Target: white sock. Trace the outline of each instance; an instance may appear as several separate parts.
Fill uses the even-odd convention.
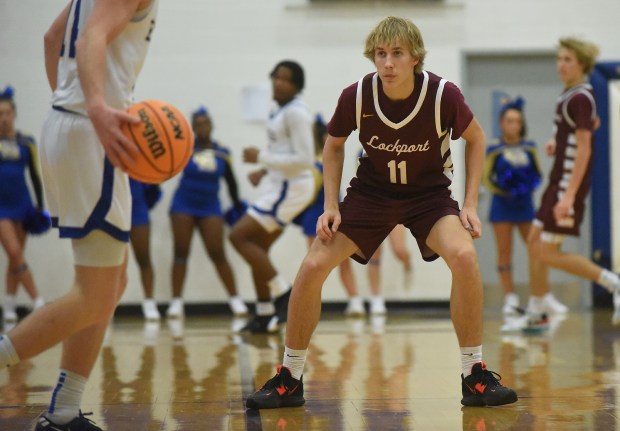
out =
[[[52,396],[51,402],[46,417],[55,423],[61,425],[69,422],[79,415],[81,400],[87,380],[86,378],[68,370],[60,369],[60,372],[57,385]]]
[[[539,315],[540,315],[544,313],[546,308],[545,303],[544,296],[539,297],[537,296],[530,296],[528,305],[528,309],[527,309],[530,314]]]
[[[18,355],[13,346],[12,343],[7,335],[0,335],[0,369],[9,366],[17,364],[20,360]]]
[[[3,304],[5,311],[10,310],[14,312],[16,307],[16,295],[13,295],[7,294],[4,299]]]
[[[472,347],[461,347],[460,349],[461,353],[462,371],[464,377],[471,375],[472,368],[474,364],[482,362],[482,345],[478,346]]]
[[[294,379],[300,380],[303,373],[306,358],[307,350],[308,349],[300,350],[291,349],[285,346],[285,349],[283,359],[283,366],[287,368],[291,371],[291,374]]]
[[[257,302],[256,307],[256,314],[259,316],[270,316],[275,314],[275,307],[273,303],[271,302]]]
[[[612,293],[620,289],[620,277],[615,273],[606,269],[602,269],[597,281],[597,283],[604,287]]]
[[[272,297],[276,297],[282,294],[290,288],[290,284],[282,275],[278,274],[266,283],[270,290]]]

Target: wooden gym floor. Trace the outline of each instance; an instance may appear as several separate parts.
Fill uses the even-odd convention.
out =
[[[121,317],[114,321],[85,393],[82,406],[102,428],[109,431],[160,430],[216,431],[221,430],[476,430],[620,430],[620,332],[610,325],[610,311],[573,312],[563,320],[554,320],[552,329],[547,335],[529,336],[500,333],[501,316],[486,316],[484,358],[489,368],[501,374],[503,383],[517,390],[520,398],[516,404],[497,408],[461,408],[460,364],[456,339],[446,310],[391,312],[386,318],[345,319],[339,314],[325,314],[313,338],[304,377],[307,403],[304,407],[278,410],[246,411],[242,400],[274,374],[276,365],[281,362],[282,340],[280,336],[238,336],[231,332],[231,326],[239,323],[225,316],[145,323],[136,317]],[[34,421],[48,403],[61,351],[58,347],[35,358],[0,372],[0,431],[32,430]]]

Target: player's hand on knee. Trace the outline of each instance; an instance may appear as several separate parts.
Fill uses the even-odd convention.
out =
[[[317,235],[321,240],[326,241],[330,240],[333,236],[333,234],[337,231],[341,221],[340,212],[333,212],[325,211],[319,218],[317,222],[317,227],[316,231]]]
[[[463,226],[470,234],[474,239],[481,237],[482,231],[482,226],[479,218],[475,209],[471,209],[465,206],[464,206],[460,213],[460,220]]]

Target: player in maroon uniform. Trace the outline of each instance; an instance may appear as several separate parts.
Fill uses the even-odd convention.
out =
[[[565,87],[557,102],[554,120],[555,137],[546,145],[550,153],[556,155],[549,177],[549,184],[545,191],[528,239],[530,259],[531,294],[528,310],[529,315],[526,330],[544,330],[549,326],[542,303],[544,294],[549,291],[548,268],[553,267],[596,282],[614,293],[616,310],[613,323],[620,322],[618,294],[620,283],[618,275],[595,264],[585,257],[561,251],[562,242],[566,235],[578,236],[585,209],[585,200],[591,184],[592,134],[598,124],[595,102],[591,85],[585,82],[586,76],[592,71],[599,49],[590,42],[572,38],[560,39],[556,63],[559,76]]]
[[[443,257],[452,273],[451,314],[461,350],[463,404],[480,406],[509,404],[517,400],[516,392],[500,384],[482,361],[482,283],[473,239],[481,235],[481,224],[476,210],[485,149],[485,135],[456,85],[422,69],[426,50],[420,33],[412,21],[389,16],[379,23],[366,39],[365,56],[375,63],[377,72],[369,74],[343,91],[328,129],[329,134],[323,152],[325,199],[324,211],[317,223],[317,236],[300,268],[291,294],[283,365],[278,367],[278,373],[246,401],[247,408],[272,408],[304,405],[302,374],[309,342],[320,316],[322,285],[332,269],[349,256],[365,264],[396,224],[406,225],[416,239],[423,258],[428,261]],[[357,174],[351,181],[345,198],[339,206],[338,201],[344,155],[344,145],[349,134],[357,128],[367,157],[361,158]],[[462,137],[468,142],[465,153],[466,177],[464,205],[461,210],[449,191],[453,172],[449,140]]]

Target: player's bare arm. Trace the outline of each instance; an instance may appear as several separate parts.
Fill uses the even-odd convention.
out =
[[[462,138],[466,141],[465,156],[465,170],[466,174],[465,187],[465,194],[460,216],[461,221],[464,227],[469,231],[473,238],[477,238],[481,236],[482,232],[482,225],[477,213],[478,196],[483,170],[486,143],[486,138],[483,130],[476,118],[473,118],[470,124],[462,134]]]
[[[557,202],[554,208],[554,216],[557,222],[570,216],[573,209],[574,199],[586,173],[591,155],[591,144],[592,134],[590,130],[584,129],[577,129],[575,133],[577,149],[575,154],[574,165],[572,175],[563,197]]]
[[[108,158],[113,165],[122,169],[129,164],[134,163],[134,158],[138,153],[138,149],[121,131],[122,124],[126,122],[136,123],[140,120],[122,111],[108,106],[105,101],[104,90],[106,74],[106,48],[123,30],[137,11],[145,6],[144,0],[100,0],[95,3],[94,9],[76,43],[76,54],[78,71],[82,87],[86,100],[87,111]]]
[[[64,36],[66,25],[70,11],[71,3],[69,3],[56,18],[44,36],[44,48],[45,66],[48,82],[52,91],[56,90],[57,84],[58,64]]]
[[[339,195],[344,159],[344,145],[346,141],[347,137],[334,137],[328,134],[323,151],[323,172],[325,196],[324,207],[324,212],[319,218],[317,224],[317,236],[322,240],[327,241],[333,237],[333,233],[337,231],[341,221],[339,209]]]

